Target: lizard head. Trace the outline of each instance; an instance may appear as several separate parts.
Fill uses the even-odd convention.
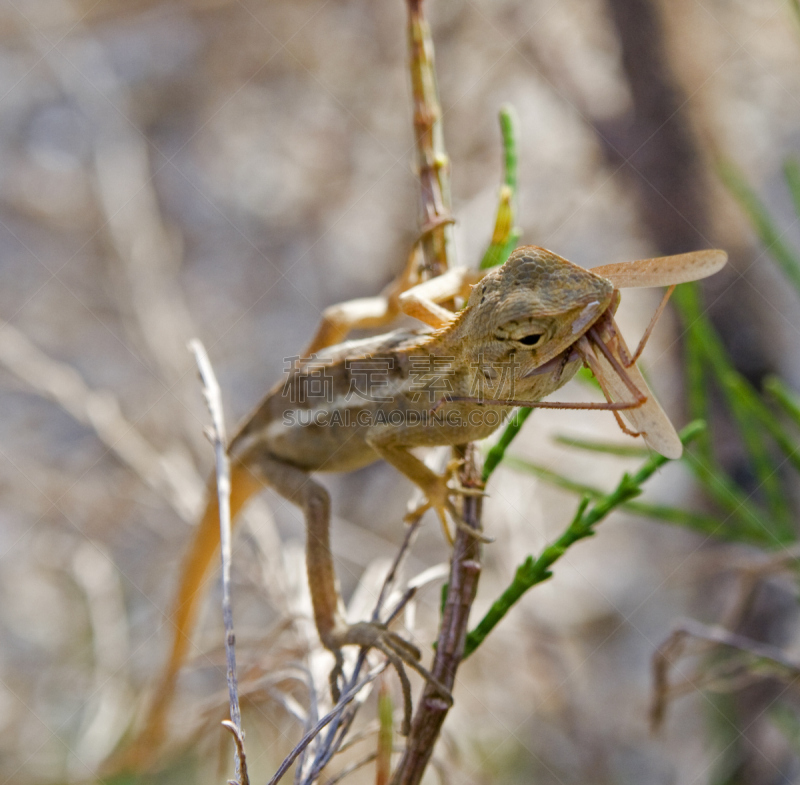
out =
[[[610,282],[544,249],[526,245],[516,250],[505,264],[488,274],[472,290],[460,325],[472,339],[468,343],[469,361],[485,368],[498,368],[507,363],[517,381],[533,376],[536,370],[566,350],[582,336],[612,303],[614,288]]]

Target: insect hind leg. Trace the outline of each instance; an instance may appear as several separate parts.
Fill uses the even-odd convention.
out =
[[[649,339],[656,324],[660,318],[676,286],[674,284],[669,286],[656,310],[653,315],[632,357],[627,357],[627,348],[622,343],[620,347],[623,363],[627,368],[631,367],[640,357]]]
[[[616,421],[621,431],[627,435],[634,437],[644,436],[646,432],[642,431],[636,431],[631,429],[626,425],[624,421],[620,415],[617,410],[612,410]]]

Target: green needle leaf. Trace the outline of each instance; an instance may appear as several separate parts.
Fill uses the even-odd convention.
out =
[[[465,645],[465,658],[473,652],[508,611],[531,587],[548,579],[552,574],[550,568],[575,542],[593,535],[595,526],[615,508],[631,500],[642,492],[641,485],[669,460],[661,455],[652,455],[633,476],[624,473],[614,491],[597,499],[590,508],[590,496],[584,496],[570,525],[556,541],[545,548],[537,558],[530,556],[517,568],[513,581],[494,603],[475,629],[468,633]],[[698,437],[706,427],[703,422],[693,422],[679,434],[684,445]]]

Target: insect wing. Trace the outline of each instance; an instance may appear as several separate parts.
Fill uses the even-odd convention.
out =
[[[727,262],[727,255],[723,250],[711,249],[682,254],[600,266],[592,269],[593,273],[608,280],[617,288],[636,288],[666,286],[702,279],[719,271]]]
[[[594,345],[600,338],[593,333],[589,338],[595,361],[592,365],[597,379],[607,398],[613,402],[634,401],[633,394],[620,374],[619,370],[626,374],[629,380],[647,398],[643,404],[635,408],[623,410],[620,413],[643,438],[647,445],[666,457],[673,459],[681,457],[683,448],[679,437],[673,425],[649,388],[645,380],[635,363],[628,368],[624,368],[619,352],[607,343],[605,345],[618,362],[618,371],[601,350]]]

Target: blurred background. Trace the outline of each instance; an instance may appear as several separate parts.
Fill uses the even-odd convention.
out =
[[[202,433],[207,418],[187,340],[203,339],[221,383],[230,428],[249,411],[311,337],[324,306],[377,292],[400,271],[417,236],[417,197],[402,0],[172,0],[10,0],[0,8],[0,570],[0,783],[89,782],[140,710],[168,646],[165,616],[214,456]],[[740,383],[757,392],[772,373],[800,389],[800,295],[764,245],[730,190],[751,188],[767,206],[777,246],[791,256],[800,234],[783,163],[800,148],[800,21],[790,0],[428,0],[449,155],[459,264],[476,266],[491,236],[502,160],[497,111],[510,102],[518,114],[521,242],[542,245],[585,267],[713,246],[729,250],[730,267],[703,287],[703,313],[713,322]],[[688,462],[669,464],[649,484],[646,498],[719,521],[713,537],[620,511],[558,563],[553,580],[530,593],[462,669],[437,757],[453,783],[783,783],[800,781],[800,722],[791,672],[736,672],[674,698],[659,734],[648,731],[652,657],[679,619],[691,617],[775,647],[790,659],[800,643],[791,560],[774,558],[795,541],[799,496],[784,445],[754,445],[718,383],[707,388],[713,433],[705,448],[725,483],[709,495]],[[305,657],[316,644],[307,620],[300,513],[268,493],[235,536],[235,605],[251,778],[265,781],[300,737],[305,690],[268,674]],[[212,588],[173,719],[162,769],[146,782],[224,782],[231,752],[217,725],[227,710],[219,603]],[[355,614],[401,538],[411,484],[383,464],[324,481],[333,494],[336,567]],[[579,497],[527,471],[501,467],[492,478],[483,521],[495,544],[487,546],[475,619],[507,583],[524,553],[535,553],[570,522]],[[644,459],[577,450],[555,437],[594,438],[634,447],[606,413],[536,412],[510,452],[521,459],[606,491]],[[676,425],[688,422],[687,311],[663,318],[642,363]],[[646,326],[660,293],[626,292],[619,320],[632,345]],[[448,559],[448,547],[431,517],[408,565],[410,575]],[[435,636],[439,586],[421,592],[412,630],[423,647]],[[765,536],[736,537],[726,527],[748,503]],[[706,661],[697,653],[683,674],[704,673]],[[591,392],[575,383],[563,395],[579,401]]]

